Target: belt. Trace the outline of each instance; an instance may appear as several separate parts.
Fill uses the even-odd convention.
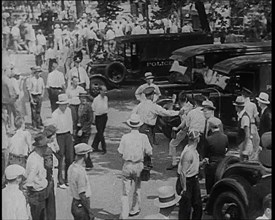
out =
[[[60,133],[56,133],[56,135],[63,135],[71,132],[69,130],[68,132]]]
[[[37,96],[42,94],[30,94],[33,96]]]
[[[186,180],[189,180],[194,178],[198,178],[198,174],[195,175],[191,177],[186,177]]]
[[[61,90],[59,89],[63,90],[62,89],[61,87],[50,87],[50,89],[56,89]]]

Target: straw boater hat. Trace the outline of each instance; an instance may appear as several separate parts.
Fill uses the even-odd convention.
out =
[[[25,169],[21,166],[17,164],[11,164],[13,165],[9,165],[5,170],[5,173],[6,179],[11,180],[15,179],[19,176],[22,175],[24,175],[25,171]]]
[[[259,160],[262,164],[263,166],[267,168],[271,168],[272,166],[272,150],[271,146],[272,142],[272,132],[267,132],[263,134],[261,138],[262,150],[259,154]]]
[[[154,77],[152,73],[150,72],[146,72],[145,75],[145,79],[154,79]]]
[[[126,122],[128,126],[135,128],[139,127],[144,123],[142,122],[141,121],[139,115],[135,114],[133,114],[129,117],[131,118],[126,121]]]
[[[92,147],[85,143],[82,143],[78,144],[74,146],[76,156],[77,155],[83,155],[85,154],[93,151]]]
[[[47,139],[44,133],[42,132],[38,133],[34,138],[35,142],[34,141],[33,146],[38,147],[42,147],[46,145],[47,145]]]
[[[270,104],[269,97],[269,95],[267,93],[263,92],[261,92],[258,98],[257,96],[256,99],[260,102],[264,104]]]
[[[233,102],[233,105],[238,106],[245,106],[245,101],[243,97],[241,96],[239,96],[237,97],[235,102]]]
[[[204,108],[207,108],[213,110],[217,109],[216,108],[213,104],[213,102],[209,100],[205,100],[207,101],[203,101],[202,105],[204,110]]]
[[[64,94],[59,94],[58,97],[58,102],[57,100],[56,104],[68,104],[69,102],[69,100],[67,94],[63,93]]]
[[[181,197],[176,194],[175,191],[172,186],[163,186],[158,189],[158,199],[157,197],[154,201],[154,205],[160,208],[167,208],[172,206],[178,203],[181,198]]]

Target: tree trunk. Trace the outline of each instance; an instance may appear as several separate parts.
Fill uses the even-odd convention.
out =
[[[77,19],[81,17],[83,13],[82,1],[76,0],[75,1],[76,7],[76,11]]]

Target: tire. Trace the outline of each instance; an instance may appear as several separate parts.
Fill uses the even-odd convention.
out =
[[[104,86],[107,87],[105,81],[99,78],[94,78],[90,79],[90,94],[94,97],[96,97],[99,93],[99,88],[100,86]]]
[[[126,69],[122,63],[118,62],[114,62],[110,64],[106,67],[106,72],[105,72],[107,79],[113,83],[117,84],[122,82],[124,79],[126,75]]]
[[[236,163],[240,162],[240,158],[239,158],[235,156],[227,156],[221,161],[220,162],[217,167],[215,175],[215,182],[216,182],[221,179],[226,169],[231,165],[235,163]]]
[[[233,192],[229,191],[222,193],[218,195],[214,203],[213,210],[213,219],[218,220],[226,219],[233,220],[242,220],[247,219],[247,216],[245,206],[241,199]]]

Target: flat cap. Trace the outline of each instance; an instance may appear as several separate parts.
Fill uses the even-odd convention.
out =
[[[5,170],[5,175],[8,180],[12,180],[25,173],[25,170],[22,166],[15,164],[11,165],[9,165]]]
[[[75,154],[80,155],[82,155],[93,151],[92,148],[92,147],[85,143],[81,143],[79,144],[78,144],[74,146],[75,150]]]

